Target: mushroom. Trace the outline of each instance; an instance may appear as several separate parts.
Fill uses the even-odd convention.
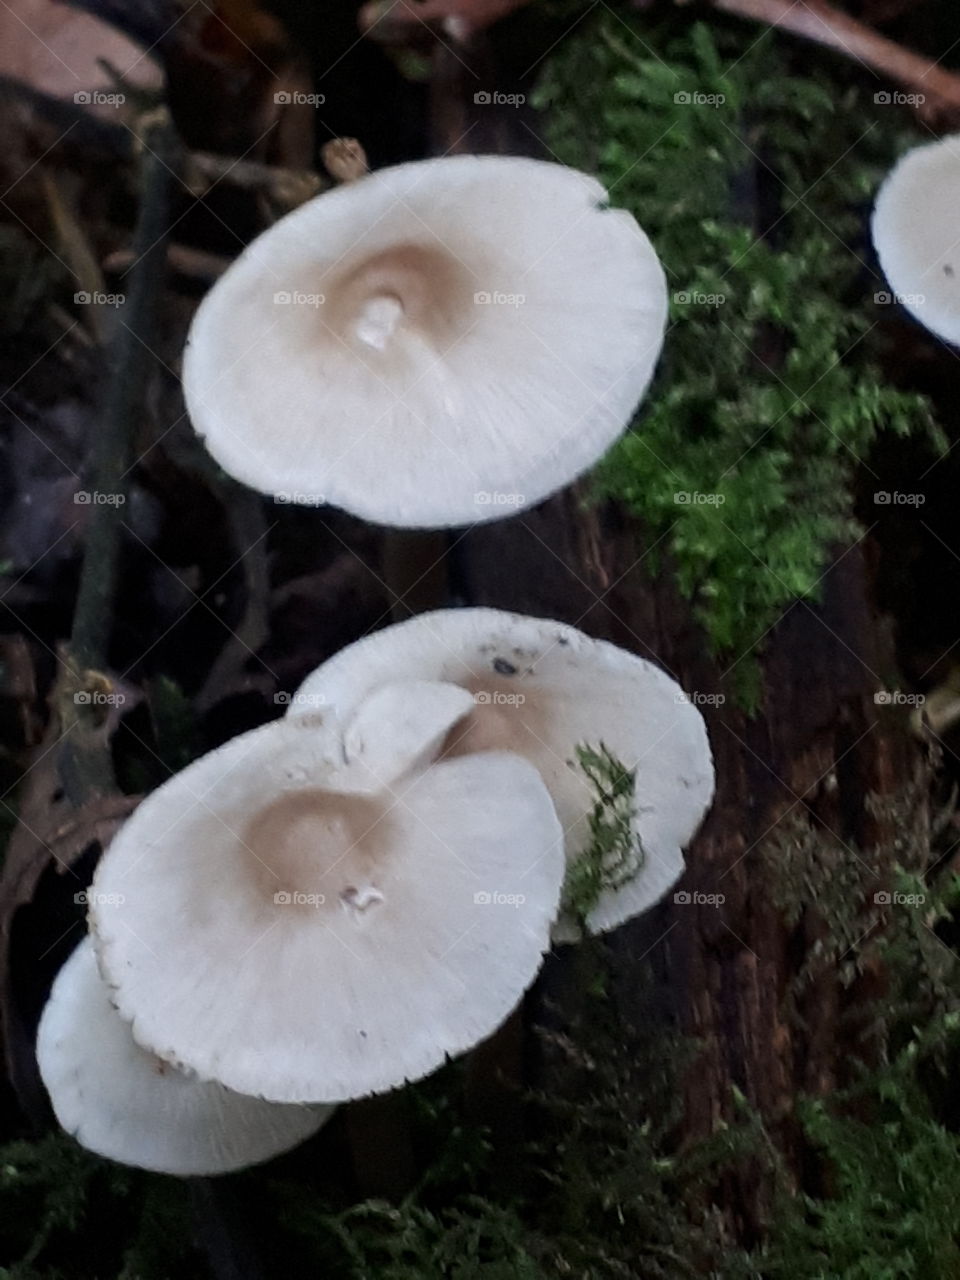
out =
[[[563,878],[562,834],[548,793],[533,767],[503,751],[445,761],[416,773],[416,736],[406,730],[417,718],[393,691],[379,705],[394,709],[370,757],[364,757],[365,733],[353,732],[355,756],[344,764],[339,736],[314,715],[277,721],[234,739],[174,776],[142,803],[111,843],[97,870],[90,914],[102,969],[137,1041],[161,1057],[243,1093],[283,1102],[345,1100],[388,1089],[426,1074],[495,1031],[534,978],[549,942]],[[463,712],[460,696],[445,711],[423,717],[422,745]],[[392,766],[382,746],[401,730],[401,747]]]
[[[603,893],[586,922],[591,932],[608,931],[650,907],[672,887],[683,871],[683,848],[691,840],[712,800],[714,781],[711,752],[702,716],[673,679],[651,662],[557,622],[483,608],[432,611],[377,631],[336,654],[308,677],[294,699],[286,718],[299,719],[302,706],[320,698],[330,714],[348,719],[381,683],[420,678],[458,684],[473,695],[474,707],[451,731],[442,756],[449,760],[492,749],[518,752],[537,767],[553,798],[565,834],[567,863],[571,866],[591,844],[590,817],[597,799],[575,757],[578,747],[603,747],[628,770],[635,771],[635,831],[643,861],[630,881]],[[571,938],[570,921],[563,921],[555,932],[557,940]]]
[[[960,222],[956,213],[960,196],[960,134],[909,150],[888,174],[877,196],[872,219],[872,236],[881,266],[897,300],[927,329],[953,345],[960,345]]]
[[[609,207],[604,187],[583,172],[523,157],[454,156],[387,168],[323,194],[279,221],[252,243],[206,296],[193,321],[182,370],[190,417],[214,458],[235,478],[286,501],[329,502],[382,525],[437,528],[495,519],[546,497],[588,469],[624,430],[650,381],[662,345],[667,313],[665,278],[655,250],[629,213]]]
[[[87,1149],[124,1164],[180,1176],[206,1176],[230,1172],[272,1158],[305,1140],[321,1127],[334,1109],[326,1106],[283,1105],[235,1093],[214,1082],[203,1082],[150,1054],[134,1041],[129,1025],[120,1017],[98,972],[94,950],[89,937],[83,940],[59,972],[40,1022],[37,1041],[38,1064],[58,1122]]]

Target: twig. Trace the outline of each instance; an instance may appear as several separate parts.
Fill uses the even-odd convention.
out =
[[[167,114],[159,113],[144,123],[142,161],[143,193],[134,239],[135,265],[131,268],[128,303],[111,345],[105,402],[95,448],[90,482],[93,493],[71,638],[66,653],[66,675],[60,682],[58,702],[63,729],[71,731],[62,759],[65,787],[76,804],[111,787],[113,779],[108,743],[99,730],[100,709],[92,700],[80,701],[75,696],[106,663],[117,581],[122,522],[121,512],[127,489],[127,474],[134,460],[134,426],[144,402],[166,260],[170,193],[176,139]]]
[[[193,194],[202,197],[216,184],[225,181],[243,190],[262,191],[279,205],[291,209],[320,193],[327,184],[319,174],[313,171],[283,168],[248,160],[238,160],[232,157],[197,151],[186,154],[182,178]]]
[[[713,0],[714,7],[719,11],[759,21],[828,47],[866,65],[883,76],[923,95],[926,105],[938,105],[952,111],[960,111],[960,77],[922,56],[877,33],[873,29],[827,3],[809,3],[805,0]]]
[[[171,272],[210,284],[214,283],[231,265],[232,259],[222,255],[194,248],[178,243],[169,243],[168,248],[168,265]],[[117,250],[105,258],[102,265],[104,272],[110,274],[125,273],[136,260],[132,249]]]
[[[172,130],[166,116],[144,129],[143,197],[134,240],[135,264],[130,273],[129,300],[114,339],[105,406],[95,448],[91,480],[95,494],[112,497],[115,501],[92,502],[70,646],[71,655],[81,664],[96,668],[104,663],[111,620],[119,546],[120,510],[127,488],[126,476],[133,460],[133,423],[142,407],[150,364],[148,356],[155,342],[156,313],[166,261],[171,176],[169,162],[173,147]]]
[[[133,161],[137,155],[136,143],[126,125],[102,121],[83,106],[59,100],[13,78],[0,76],[0,106],[18,117],[37,134],[37,146],[47,154],[69,156],[86,170],[91,163],[110,164]],[[185,150],[178,139],[167,159],[173,165],[174,156],[179,157],[176,167],[183,183],[200,199],[215,185],[226,184],[248,191],[265,192],[281,209],[294,208],[330,185],[314,170],[282,167],[210,152]]]

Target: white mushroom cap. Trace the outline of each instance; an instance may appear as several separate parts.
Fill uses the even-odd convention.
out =
[[[519,757],[498,753],[444,762],[377,793],[368,788],[369,771],[357,764],[359,784],[352,787],[348,767],[338,766],[331,791],[330,736],[314,717],[277,721],[240,737],[193,763],[146,799],[117,835],[98,866],[90,910],[101,966],[138,1041],[159,1055],[237,1090],[281,1101],[337,1101],[378,1092],[423,1075],[494,1031],[533,980],[548,942],[563,879],[562,836],[550,798],[536,771]]]
[[[344,768],[327,779],[327,787],[370,790],[384,789],[402,776],[428,764],[436,755],[450,730],[474,705],[472,695],[459,685],[421,680],[384,683],[362,701],[345,727],[343,736]]]
[[[879,261],[896,298],[927,329],[954,345],[960,345],[960,152],[960,134],[910,150],[899,161],[884,181],[877,196],[872,221],[872,234]]]
[[[445,526],[495,519],[543,499],[587,470],[625,429],[651,378],[663,341],[667,310],[665,278],[653,246],[628,212],[608,208],[606,190],[593,178],[563,166],[522,157],[456,156],[417,162],[383,170],[319,196],[279,221],[250,245],[208,294],[195,316],[183,364],[184,389],[192,420],[214,458],[232,475],[257,489],[296,501],[333,503],[372,521],[406,527]]]
[[[91,940],[86,937],[58,974],[38,1027],[37,1052],[40,1071],[59,1124],[89,1150],[128,1165],[181,1176],[206,1176],[230,1172],[274,1157],[310,1137],[332,1113],[333,1107],[277,1104],[235,1093],[214,1082],[202,1082],[160,1060],[135,1043],[130,1028],[110,1002],[108,989],[100,977]]]
[[[641,869],[629,883],[604,894],[586,922],[593,933],[611,929],[656,903],[683,873],[683,849],[693,836],[713,798],[714,778],[711,753],[703,718],[675,681],[653,663],[561,623],[483,608],[462,608],[427,613],[373,633],[336,654],[305,680],[286,718],[298,718],[301,706],[320,696],[330,714],[346,718],[381,682],[420,678],[455,683],[472,692],[476,704],[466,721],[453,729],[447,755],[497,748],[518,752],[534,764],[548,786],[565,833],[567,862],[571,863],[590,845],[588,817],[597,798],[574,761],[577,746],[606,747],[628,770],[635,770],[636,830],[645,855]],[[562,925],[554,936],[567,939],[570,931]]]

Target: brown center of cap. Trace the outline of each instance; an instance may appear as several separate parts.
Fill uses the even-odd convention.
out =
[[[360,893],[377,893],[378,872],[389,841],[387,810],[380,800],[315,789],[280,797],[255,815],[240,834],[244,854],[259,891],[281,905],[336,908],[345,893],[349,899]]]
[[[346,340],[359,340],[366,349],[388,351],[406,327],[412,328],[435,345],[445,345],[465,333],[476,318],[472,300],[476,286],[468,270],[442,246],[399,244],[365,257],[322,284],[327,300],[326,321]]]
[[[524,752],[525,744],[532,752],[547,736],[546,711],[548,704],[541,689],[531,682],[522,679],[522,670],[517,668],[514,678],[507,678],[492,669],[489,676],[474,676],[458,682],[474,696],[474,707],[450,729],[440,753],[440,758],[451,758],[489,750],[510,750]]]

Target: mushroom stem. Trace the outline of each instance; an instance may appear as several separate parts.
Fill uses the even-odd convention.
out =
[[[445,606],[450,587],[447,557],[448,541],[446,532],[396,531],[390,530],[384,534],[381,557],[382,575],[389,594],[391,621],[400,621],[417,614]]]

